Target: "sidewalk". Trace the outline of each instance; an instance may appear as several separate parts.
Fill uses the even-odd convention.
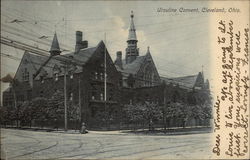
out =
[[[92,134],[111,135],[134,135],[132,134],[141,135],[170,135],[168,136],[174,135],[178,135],[197,134],[208,133],[212,131],[213,130],[209,127],[194,127],[192,128],[170,128],[166,130],[166,133],[163,132],[165,131],[161,128],[157,128],[153,131],[149,131],[146,129],[138,129],[134,131],[135,130],[121,130],[103,131],[99,131],[89,130],[87,134]],[[7,129],[13,129],[26,130],[44,132],[60,133],[65,134],[80,134],[79,130],[68,130],[66,131],[62,129],[54,130],[56,129],[46,128],[42,128],[44,129],[34,127],[30,128],[28,128],[22,127],[24,128],[7,127]]]

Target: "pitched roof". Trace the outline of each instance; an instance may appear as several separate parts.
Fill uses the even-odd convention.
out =
[[[161,77],[161,79],[165,81],[167,85],[168,84],[170,83],[177,84],[181,87],[187,88],[191,88],[190,89],[194,87],[197,79],[198,73],[197,75],[193,75],[181,77],[171,78]]]
[[[92,56],[97,48],[98,47],[89,47],[91,48],[86,48],[82,49],[77,53],[74,52],[66,54],[64,56],[75,59],[75,60],[79,61],[83,64],[85,64]]]
[[[146,57],[146,55],[142,56],[138,56],[132,63],[126,64],[124,59],[123,61],[123,69],[122,71],[126,73],[132,74],[136,74],[139,70],[142,64],[143,64]]]
[[[50,51],[48,51],[52,54],[57,54],[61,53],[58,41],[57,36],[57,35],[55,32],[53,39]]]
[[[76,55],[74,52],[63,55],[59,55],[51,57],[51,58],[47,64],[42,68],[43,73],[40,72],[39,74],[43,74],[43,75],[47,74],[47,77],[52,77],[54,72],[53,71],[53,67],[54,69],[55,65],[60,66],[62,65],[62,61],[60,61],[60,59],[63,60],[71,58],[74,60],[78,61],[76,62],[81,62],[81,64],[85,64],[92,56],[95,51],[97,47],[93,47],[89,48],[81,49]],[[41,66],[44,62],[48,60],[49,54],[48,57],[44,56],[37,55],[28,53],[30,62],[33,64],[35,70],[37,71]],[[77,73],[81,72],[81,66],[77,65],[76,68],[75,73]],[[62,74],[63,74],[63,72],[59,72]]]

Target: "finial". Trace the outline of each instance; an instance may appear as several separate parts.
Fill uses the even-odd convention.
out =
[[[131,18],[133,18],[134,17],[133,13],[133,9],[131,12]]]
[[[150,49],[149,45],[147,48],[148,52],[149,52]]]

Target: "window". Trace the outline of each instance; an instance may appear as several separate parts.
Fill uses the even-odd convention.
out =
[[[100,73],[100,79],[103,80],[103,73]]]
[[[40,76],[41,83],[44,83],[44,77],[42,76]]]
[[[55,73],[55,81],[58,81],[58,73]]]
[[[99,73],[95,72],[95,79],[98,79],[98,74]]]
[[[22,77],[23,81],[29,81],[29,73],[27,69],[28,68],[25,68],[22,73]]]
[[[40,91],[40,97],[43,97],[44,96],[44,92],[42,91]]]
[[[72,101],[73,99],[73,93],[71,92],[69,96],[69,100]]]
[[[103,94],[104,93],[100,93],[100,100],[103,100],[104,99]]]
[[[96,99],[96,92],[92,92],[91,99],[94,100]]]

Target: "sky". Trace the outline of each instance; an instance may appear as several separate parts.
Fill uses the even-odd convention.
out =
[[[31,45],[37,47],[49,50],[54,33],[56,31],[61,48],[70,51],[62,52],[64,54],[74,50],[75,42],[75,31],[83,31],[83,40],[88,40],[90,46],[96,46],[101,40],[105,40],[109,53],[114,61],[116,57],[116,51],[122,51],[123,57],[125,57],[126,41],[128,37],[128,30],[130,22],[130,13],[132,9],[134,13],[134,21],[136,29],[138,42],[138,48],[140,48],[140,55],[145,55],[149,45],[151,54],[160,76],[171,77],[176,77],[196,74],[201,71],[203,65],[203,71],[206,79],[212,80],[209,70],[210,49],[209,46],[209,14],[205,13],[178,13],[167,12],[161,13],[157,12],[158,7],[167,9],[172,8],[199,8],[207,6],[206,2],[195,1],[191,2],[177,1],[179,2],[167,1],[97,1],[93,2],[89,1],[39,1],[35,2],[29,1],[1,1],[1,36],[8,37]],[[9,73],[15,73],[19,64],[24,51],[6,46],[1,44],[1,52],[16,57],[15,60],[9,58],[1,55],[1,78]],[[8,84],[2,84],[2,91],[8,87]],[[16,19],[23,21],[18,24],[12,21]],[[38,39],[45,35],[46,39]],[[103,39],[106,32],[106,40]]]

